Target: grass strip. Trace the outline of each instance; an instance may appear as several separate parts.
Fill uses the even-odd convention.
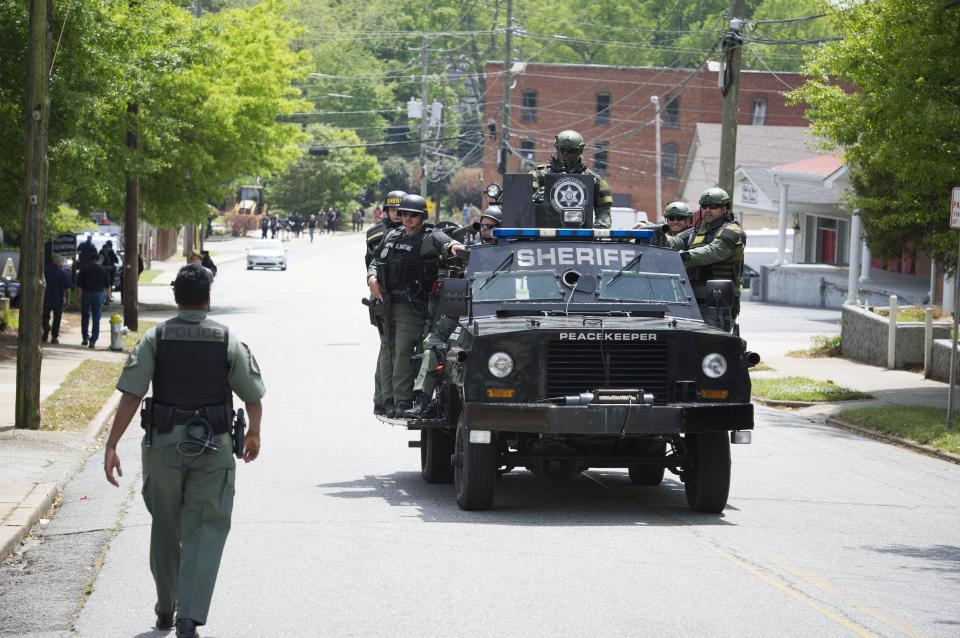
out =
[[[943,451],[960,454],[960,422],[951,430],[946,429],[947,410],[940,408],[913,406],[885,406],[877,407],[857,408],[843,411],[837,415],[838,419],[856,424],[883,434],[892,435],[912,440],[925,445],[929,445]]]
[[[805,377],[762,378],[752,379],[752,391],[754,395],[770,400],[791,401],[826,402],[842,401],[873,398],[871,395],[840,386],[831,381],[820,381]]]
[[[764,372],[775,371],[777,370],[762,362],[749,369],[751,373],[752,372]]]
[[[87,359],[71,372],[57,390],[41,403],[41,429],[63,431],[83,431],[92,419],[102,408],[112,393],[123,367],[123,362],[116,362]]]
[[[138,320],[138,331],[129,331],[124,337],[124,350],[128,352],[134,347],[144,333],[151,328],[157,325],[156,321]]]
[[[143,285],[147,285],[151,284],[156,285],[160,285],[154,283],[156,278],[160,275],[167,271],[160,269],[149,269],[141,273],[139,277],[139,284]]]
[[[832,335],[814,335],[811,339],[811,344],[808,348],[800,350],[788,351],[787,356],[798,358],[810,358],[837,357],[841,356],[841,349],[840,334]]]

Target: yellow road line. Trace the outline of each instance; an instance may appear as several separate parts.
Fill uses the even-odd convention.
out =
[[[751,563],[720,547],[699,535],[688,523],[660,513],[651,509],[631,495],[603,482],[601,478],[594,476],[590,471],[583,474],[609,491],[625,496],[639,505],[653,517],[672,527],[679,527],[699,544],[746,572],[781,591],[806,606],[862,638],[873,638],[878,635],[866,627],[846,617],[841,613],[832,609],[827,605],[796,589],[788,582],[762,566]],[[853,605],[856,609],[863,611],[893,627],[903,631],[898,620],[888,619],[893,622],[883,621],[880,615],[867,611],[871,608],[860,605]],[[848,602],[841,596],[842,602]],[[916,636],[915,632],[907,635]],[[820,579],[823,584],[827,581]]]

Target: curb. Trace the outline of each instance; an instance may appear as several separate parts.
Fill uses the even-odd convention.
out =
[[[885,434],[853,423],[832,417],[828,417],[824,422],[828,425],[852,432],[863,436],[909,449],[919,453],[956,464],[960,464],[960,455],[939,450],[931,446],[921,444],[911,440],[892,435]]]
[[[67,484],[78,472],[88,457],[89,445],[95,442],[106,428],[119,404],[122,394],[115,390],[98,413],[89,423],[83,434],[83,440],[87,445],[72,471],[57,483],[38,483],[33,489],[17,506],[0,525],[0,564],[4,561],[19,545],[41,518],[49,512]]]
[[[802,408],[815,406],[818,405],[830,405],[830,402],[791,401],[785,400],[773,400],[754,396],[755,397],[751,397],[751,401],[758,404],[771,407]]]

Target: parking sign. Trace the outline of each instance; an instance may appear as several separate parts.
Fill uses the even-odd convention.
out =
[[[960,229],[960,187],[956,187],[952,189],[951,205],[950,226],[953,229]]]

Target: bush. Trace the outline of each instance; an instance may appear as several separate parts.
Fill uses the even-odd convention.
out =
[[[837,357],[841,356],[841,334],[835,334],[833,335],[816,335],[811,337],[811,346],[807,349],[787,352],[788,356],[803,358]]]
[[[250,231],[259,229],[259,217],[254,215],[234,213],[229,213],[224,216],[225,225],[230,229],[231,236],[236,237],[240,237],[244,236]]]

